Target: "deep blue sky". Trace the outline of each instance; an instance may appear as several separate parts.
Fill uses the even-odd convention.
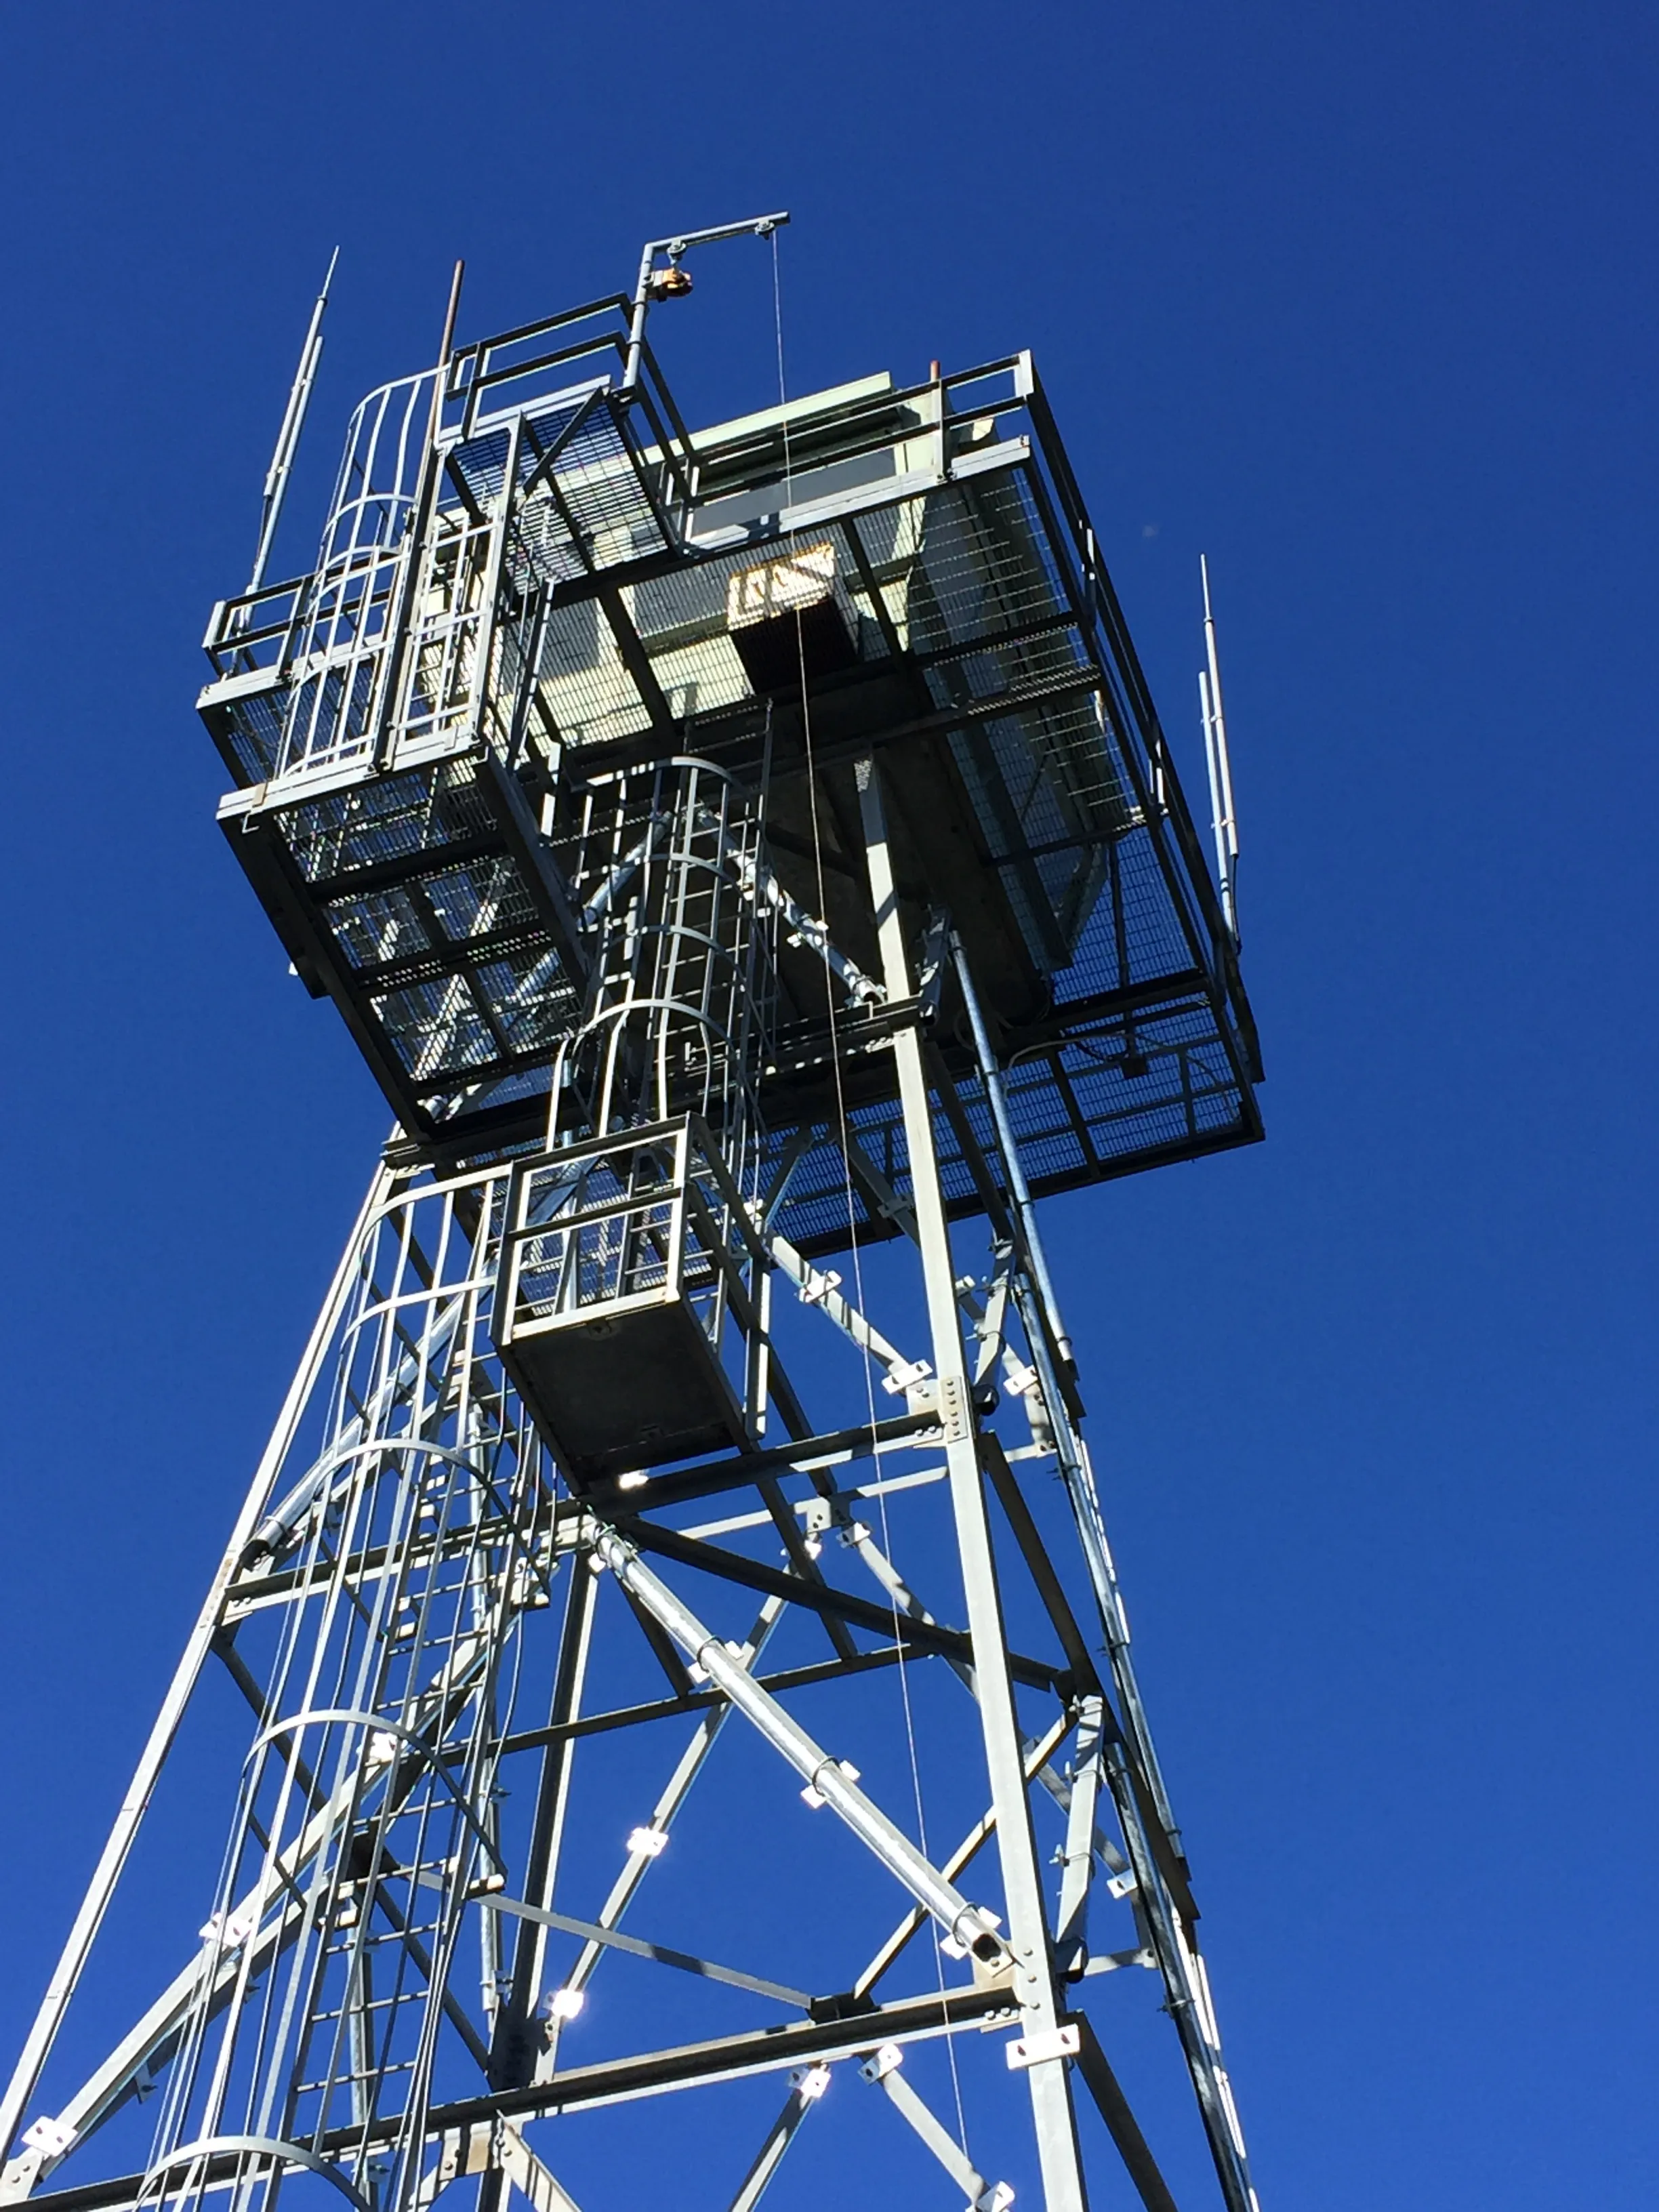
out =
[[[1195,797],[1196,556],[1212,558],[1243,817],[1245,956],[1269,1062],[1265,1147],[1062,1202],[1051,1231],[1083,1357],[1148,1696],[1207,1907],[1206,1934],[1266,2212],[1647,2208],[1652,2203],[1653,1002],[1656,94],[1655,19],[1630,4],[939,7],[431,5],[14,4],[2,16],[3,833],[8,1561],[0,1631],[8,1805],[0,1825],[0,2044],[9,2063],[276,1405],[386,1118],[337,1021],[303,997],[211,823],[221,774],[191,711],[207,608],[246,576],[263,470],[312,292],[338,242],[337,299],[288,551],[303,563],[345,408],[365,386],[430,359],[451,259],[467,256],[466,336],[625,284],[642,237],[781,204],[791,385],[1036,350]],[[759,258],[732,249],[662,342],[693,416],[766,404],[774,371]]]

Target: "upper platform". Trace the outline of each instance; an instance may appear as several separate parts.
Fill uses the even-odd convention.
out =
[[[411,1141],[437,1157],[478,1156],[540,1133],[552,1049],[579,1014],[586,981],[580,830],[585,796],[622,766],[694,753],[763,789],[769,863],[784,890],[866,971],[878,966],[851,773],[866,753],[880,760],[906,915],[918,943],[935,910],[949,911],[988,1003],[1033,1188],[1049,1191],[1248,1141],[1259,1135],[1256,1038],[1228,931],[1120,608],[1029,354],[906,388],[878,375],[690,434],[647,352],[637,385],[623,389],[624,301],[510,331],[370,396],[356,415],[315,571],[215,609],[201,711],[236,782],[220,817],[303,979],[338,1004]],[[881,1007],[831,1010],[823,968],[806,946],[784,946],[779,1025],[760,1086],[769,1129],[794,1155],[785,1232],[810,1251],[846,1241],[846,1159],[825,1133],[838,1099],[848,1108],[856,1188],[868,1232],[887,1231],[905,1170]],[[971,1127],[981,1115],[966,1034],[947,994],[932,1031]],[[960,1211],[978,1203],[961,1129],[942,1131],[948,1188]]]

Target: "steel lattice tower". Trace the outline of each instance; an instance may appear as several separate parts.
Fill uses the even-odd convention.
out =
[[[264,573],[319,347],[320,302],[274,464],[252,589],[214,610],[202,712],[234,782],[220,818],[301,979],[338,1006],[398,1121],[5,2103],[3,2199],[57,2212],[269,2212],[279,2196],[387,2212],[522,2193],[541,2212],[633,2201],[626,2159],[642,2143],[659,2198],[739,2212],[850,2159],[853,2196],[882,2203],[882,2161],[915,2137],[944,2170],[915,2202],[1084,2206],[1084,2107],[1115,2143],[1097,2199],[1173,2203],[1108,2054],[1138,1988],[1168,2011],[1229,2212],[1255,2208],[1199,1949],[1188,1866],[1149,1735],[1033,1198],[1255,1139],[1258,1064],[1232,937],[1229,791],[1218,897],[1030,356],[902,389],[879,375],[690,435],[645,343],[647,307],[690,289],[681,256],[706,238],[775,231],[779,216],[647,249],[636,293],[457,347],[458,273],[438,367],[375,392],[356,413],[315,568],[276,585]],[[221,1669],[250,1708],[218,1881],[174,1977],[79,2085],[44,2070],[185,1707]],[[1212,657],[1204,698],[1214,781],[1226,781]]]

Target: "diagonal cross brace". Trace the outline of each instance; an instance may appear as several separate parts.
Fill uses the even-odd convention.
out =
[[[620,1534],[599,1523],[594,1539],[594,1553],[656,1618],[729,1701],[797,1771],[806,1783],[955,1940],[988,1966],[1006,1962],[1006,1950],[988,1915],[962,1895],[860,1789],[842,1768],[750,1674],[739,1658],[693,1614]]]
[[[441,2136],[439,2156],[422,2180],[414,2197],[413,2212],[426,2212],[439,2195],[455,2179],[493,2172],[500,2172],[518,2186],[535,2212],[579,2212],[574,2201],[526,2142],[519,2127],[509,2120],[477,2121],[447,2130]]]
[[[896,2109],[966,2196],[970,2212],[1005,2212],[1014,2194],[1006,2184],[988,2185],[967,2153],[902,2074],[902,2049],[895,2044],[881,2047],[860,2069],[864,2079],[880,2087]]]
[[[722,1701],[703,1717],[656,1800],[646,1826],[653,1833],[666,1835],[730,1716],[731,1705]],[[616,1928],[654,1862],[654,1854],[634,1847],[600,1909],[595,1925],[605,1931]],[[763,1605],[740,1654],[740,1663],[752,1671],[782,1612],[784,1601],[772,1596]],[[605,1953],[604,1943],[589,1937],[562,1984],[567,1990],[583,1991]],[[560,2020],[556,2014],[547,2023],[547,2045],[537,2063],[536,2079],[545,2081],[557,2069]]]
[[[804,2011],[812,2003],[809,1994],[611,1928],[501,1894],[480,1893],[474,1900],[487,1911],[526,1918],[558,1931],[583,1936],[590,1943],[618,1949],[776,2000]]]

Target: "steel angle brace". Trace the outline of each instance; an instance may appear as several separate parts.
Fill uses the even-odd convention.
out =
[[[574,1750],[571,1741],[552,1735],[543,1741],[536,1773],[528,1837],[522,1854],[520,1881],[530,1900],[550,1899],[556,1880],[573,1777]],[[520,1921],[516,1928],[504,1996],[492,2023],[492,2078],[522,2081],[533,2072],[537,2059],[531,2015],[539,1991],[546,1937],[536,1923]],[[590,1656],[598,1595],[596,1579],[588,1573],[573,1573],[561,1626],[550,1715],[555,1722],[574,1717],[580,1711]],[[501,1932],[499,1922],[489,1923],[498,1944]]]
[[[912,1908],[872,1957],[853,1985],[851,1995],[865,2001],[925,1923],[927,1917],[920,1908]],[[1035,1780],[1076,1725],[1076,1716],[1071,1711],[1059,1716],[1044,1734],[1026,1749],[1024,1764],[1026,1783]],[[958,1877],[996,1831],[995,1810],[992,1808],[970,1829],[948,1856],[940,1869],[950,1880]]]
[[[1029,1778],[1037,1780],[1068,1815],[1068,1834],[1062,1861],[1069,1869],[1079,1850],[1083,1855],[1085,1886],[1097,1853],[1111,1867],[1115,1878],[1122,1873],[1127,1863],[1095,1826],[1094,1815],[1099,1767],[1098,1741],[1101,1733],[1103,1700],[1098,1694],[1085,1698],[1083,1711],[1090,1733],[1085,1770],[1091,1780],[1085,1790],[1067,1786],[1045,1759]],[[848,1539],[879,1583],[891,1594],[896,1607],[928,1625],[933,1619],[862,1524],[856,1523]],[[947,1656],[947,1664],[975,1700],[979,1691],[974,1668],[967,1659]],[[1021,1736],[1022,1752],[1029,1759],[1034,1750],[1034,1740]],[[1119,1895],[1129,1893],[1134,1885],[1131,1875]]]
[[[856,1552],[879,1586],[888,1592],[896,1611],[926,1626],[937,1626],[934,1617],[904,1579],[902,1573],[862,1522],[852,1521],[843,1528],[843,1540]],[[1066,1811],[1071,1808],[1072,1793],[1045,1761],[1035,1776]],[[947,1663],[972,1696],[977,1696],[975,1675],[969,1657],[945,1654]],[[1080,1668],[1074,1668],[1074,1685],[1086,1686],[1094,1681],[1093,1669],[1079,1642]],[[1106,1854],[1111,1850],[1100,1837],[1094,1836],[1095,1847]],[[1022,1739],[1023,1750],[1030,1753],[1032,1740]],[[1091,1700],[1097,1711],[1103,1702],[1097,1694]],[[1101,1723],[1097,1719],[1094,1735],[1098,1735]],[[811,1503],[806,1507],[811,1526]]]
[[[966,1281],[959,1286],[959,1304],[970,1317],[978,1345],[973,1380],[976,1406],[982,1403],[982,1395],[995,1403],[994,1370],[1000,1360],[1004,1370],[1003,1391],[1021,1401],[1031,1441],[1010,1456],[1054,1456],[1056,1447],[1036,1364],[1024,1361],[1007,1340],[1010,1299],[1018,1311],[1016,1249],[1012,1237],[999,1235],[995,1246],[996,1273],[983,1285]],[[966,1133],[964,1149],[977,1146],[970,1128]],[[948,1073],[941,1074],[940,1082],[949,1085]]]
[[[933,1626],[933,1616],[912,1589],[862,1522],[855,1522],[845,1539],[894,1601],[894,1607],[916,1621]],[[1034,1776],[1066,1812],[1071,1812],[1072,1792],[1045,1759]],[[947,1664],[969,1694],[978,1702],[978,1680],[968,1658],[947,1656]],[[1091,1820],[1084,1832],[1091,1850],[1118,1857],[1093,1826],[1093,1799],[1091,1796]],[[1028,1757],[1033,1748],[1033,1739],[1023,1735],[1019,1746]]]
[[[520,2189],[535,2212],[579,2212],[574,2200],[523,2138],[520,2127],[510,2120],[497,2118],[474,2122],[445,2131],[439,2140],[439,2156],[422,2179],[412,2201],[412,2212],[425,2212],[444,2189],[456,2179],[487,2172],[500,2172]]]
[[[915,736],[1000,720],[1029,708],[1056,705],[1098,695],[1103,688],[1097,672],[1021,681],[992,696],[969,698],[886,726],[875,739],[883,752]],[[848,763],[855,766],[870,753],[872,739],[869,731],[859,728],[839,738],[815,742],[814,757],[819,770]]]
[[[721,1271],[729,1302],[764,1363],[757,1370],[793,1440],[804,1443],[811,1437],[811,1425],[773,1344],[763,1307],[752,1297],[714,1216],[698,1189],[695,1176],[687,1180],[684,1194]],[[704,1140],[698,1146],[741,1238],[758,1268],[765,1269],[773,1263],[767,1243],[711,1135],[699,1121],[693,1124]],[[810,1575],[813,1572],[808,1556],[798,1547],[794,1531],[776,1496],[767,1496],[768,1505],[799,1571]]]
[[[1053,1936],[1064,1972],[1068,1955],[1086,1952],[1087,1915],[1096,1852],[1095,1814],[1102,1770],[1101,1740],[1104,1698],[1097,1692],[1083,1698],[1080,1708],[1062,1862],[1062,1881]]]
[[[690,1717],[725,1706],[721,1692],[706,1686],[681,1698],[669,1697],[629,1707],[599,1711],[544,1728],[531,1729],[501,1739],[498,1747],[503,1754],[531,1749],[561,1739],[598,1735],[663,1719]],[[842,1681],[855,1674],[887,1668],[915,1656],[902,1645],[891,1644],[862,1652],[850,1662],[835,1658],[780,1671],[760,1679],[769,1692],[778,1693]]]
[[[684,1699],[696,1693],[694,1681],[671,1638],[634,1594],[623,1589],[622,1594],[636,1624],[656,1659],[676,1699]]]
[[[883,586],[878,580],[853,514],[848,513],[840,519],[840,532],[851,555],[863,589],[871,604],[872,611],[880,630],[888,655],[896,664],[902,664],[906,658],[904,645],[886,602]]]
[[[722,1696],[712,1711],[705,1711],[641,1827],[634,1832],[628,1857],[602,1906],[593,1928],[562,1986],[568,1991],[581,1992],[604,1954],[605,1936],[616,1927],[654,1861],[667,1844],[673,1821],[714,1747],[732,1707]],[[769,1597],[763,1605],[737,1656],[751,1673],[783,1612],[783,1600]],[[538,2079],[547,2079],[556,2064],[557,2034],[562,2022],[556,2016],[549,2022],[548,2046],[536,2067]]]
[[[1065,1654],[1072,1687],[1077,1691],[1099,1690],[1097,1670],[1068,1606],[995,1436],[985,1431],[981,1437],[987,1472],[998,1468],[1012,1494],[1010,1519],[1021,1518],[1016,1533]],[[842,1529],[843,1542],[854,1550],[879,1587],[886,1592],[896,1611],[925,1628],[938,1628],[940,1624],[907,1582],[896,1564],[876,1541],[869,1526],[849,1515],[843,1493],[835,1492],[826,1500]],[[974,1670],[967,1655],[945,1654],[949,1663],[971,1692],[975,1692]],[[809,1529],[813,1526],[812,1500],[802,1506]],[[1011,1504],[1000,1479],[995,1484],[1006,1509]]]
[[[967,1988],[893,2003],[857,2021],[815,2021],[637,2055],[567,2071],[544,2085],[501,2092],[434,2109],[428,2119],[428,2134],[441,2140],[470,2128],[611,2104],[683,2087],[739,2079],[807,2063],[815,2069],[868,2049],[873,2039],[901,2045],[969,2029],[995,2026],[1012,2016],[1012,2008],[1002,1990]],[[138,2203],[144,2178],[135,2174],[46,2199],[56,2212],[111,2212]],[[333,2130],[317,2145],[319,2156],[333,2156],[394,2139],[402,2123],[389,2117],[368,2126]]]
[[[830,1587],[816,1565],[817,1542],[832,1526],[839,1528],[843,1542],[856,1552],[895,1609],[895,1633],[902,1638],[896,1619],[901,1614],[926,1629],[942,1626],[911,1590],[887,1554],[875,1542],[870,1528],[850,1514],[845,1499],[826,1474],[816,1474],[811,1477],[817,1497],[789,1506],[773,1486],[762,1485],[770,1517],[782,1527],[781,1513],[792,1515],[786,1538],[792,1559],[803,1549],[812,1562],[812,1578],[821,1588]],[[926,1362],[896,1367],[886,1387],[890,1390],[918,1381],[929,1371]],[[962,1655],[946,1653],[947,1662],[972,1688],[972,1668]],[[867,1333],[898,1363],[902,1358],[871,1330]],[[849,1659],[858,1656],[848,1638],[844,1650],[839,1638],[836,1647]],[[823,1304],[836,1296],[833,1276],[820,1297]],[[793,1528],[793,1516],[802,1516],[805,1542]],[[868,1326],[849,1306],[846,1310],[863,1330]],[[855,1343],[860,1340],[850,1328],[846,1330]]]
[[[969,2212],[1005,2212],[1015,2192],[1005,2183],[988,2184],[969,2155],[902,2074],[904,2053],[902,2045],[889,2041],[863,2058],[859,2069],[864,2081],[881,2087],[890,2103],[967,2197]],[[762,2145],[729,2209],[729,2212],[750,2212],[769,2185],[800,2124],[830,2085],[830,2068],[820,2065],[801,2070],[792,2085],[791,2094]]]
[[[784,2106],[766,2137],[730,2208],[730,2212],[750,2212],[777,2168],[794,2135],[827,2084],[826,2070],[820,2067],[813,2074],[798,2077]],[[848,1993],[855,2002],[866,2002],[877,1981],[889,1970],[928,1917],[920,1908],[914,1908],[877,1953]],[[945,1862],[943,1870],[952,1878],[959,1875],[994,1831],[994,1812],[983,1818]],[[1072,1716],[1062,1716],[1029,1752],[1026,1763],[1028,1781],[1052,1757],[1073,1724]],[[899,2045],[888,2041],[880,2050],[896,2050]]]
[[[681,730],[658,680],[655,671],[616,584],[602,582],[592,594],[610,628],[619,657],[658,737],[677,742]]]
[[[611,2105],[679,2088],[735,2080],[856,2056],[880,2041],[908,2042],[1012,2022],[1017,2014],[1006,1992],[1000,1988],[964,1988],[893,2002],[856,2019],[802,2022],[695,2045],[672,2047],[564,2071],[551,2081],[434,2106],[426,2119],[428,2139],[441,2139],[452,2130],[500,2118],[517,2120]],[[46,2194],[38,2201],[51,2212],[130,2212],[142,2202],[144,2175],[132,2173]],[[317,2144],[319,2156],[333,2157],[396,2140],[405,2123],[401,2116],[329,2132]]]
[[[621,1932],[617,1929],[530,1905],[504,1894],[477,1893],[473,1900],[485,1910],[532,1920],[557,1931],[583,1936],[591,1943],[640,1956],[690,1973],[771,1998],[804,2012],[809,2009],[813,2001],[809,1993],[705,1960],[699,1956]]]
[[[817,1309],[861,1352],[879,1360],[888,1371],[884,1387],[890,1395],[906,1395],[932,1372],[927,1362],[909,1361],[841,1292],[839,1274],[813,1267],[786,1238],[773,1231],[766,1239],[772,1262],[796,1285],[801,1303]]]
[[[1010,1465],[1000,1439],[990,1431],[981,1431],[978,1439],[980,1461],[1005,1515],[1032,1582],[1043,1605],[1078,1689],[1098,1691],[1102,1686],[1095,1660],[1071,1607],[1024,1494]]]
[[[957,2142],[902,2075],[903,2050],[899,2045],[885,2044],[860,2067],[863,2080],[881,2088],[891,2104],[967,2197],[970,2212],[1005,2212],[1015,2192],[1006,2183],[988,2183],[973,2163],[964,2144]]]
[[[843,1121],[839,1134],[840,1145],[851,1175],[878,1216],[891,1222],[898,1231],[919,1245],[921,1240],[914,1207],[898,1192],[868,1155],[848,1124]]]
[[[817,1550],[796,1516],[775,1475],[761,1475],[756,1485],[797,1577],[828,1601],[834,1594],[817,1562]],[[833,1604],[826,1601],[817,1607],[819,1620],[838,1659],[844,1663],[854,1663],[860,1655],[846,1623]],[[830,1486],[827,1477],[813,1476],[815,1488],[827,1489]]]
[[[433,2108],[428,2123],[432,2132],[497,2116],[522,2119],[618,2103],[678,2088],[702,2086],[854,2057],[889,2041],[901,2044],[1014,2023],[1018,2009],[1006,1988],[966,1985],[894,2002],[852,2018],[799,2021],[697,2044],[665,2048],[562,2070],[545,2081]],[[325,2136],[317,2146],[322,2154],[394,2138],[402,2123],[390,2116],[362,2128],[344,2128]]]
[[[892,1608],[853,1595],[826,1583],[807,1582],[741,1554],[690,1538],[654,1521],[630,1518],[618,1523],[615,1531],[630,1545],[766,1594],[777,1595],[811,1609],[835,1612],[853,1624],[884,1636],[894,1634],[920,1650],[970,1659],[971,1645],[967,1633],[901,1613],[896,1625]],[[1006,1662],[1012,1678],[1031,1687],[1061,1692],[1070,1683],[1065,1668],[1024,1655],[1009,1652]]]
[[[876,1583],[889,1595],[896,1620],[900,1616],[927,1627],[937,1627],[939,1624],[903,1577],[887,1553],[876,1542],[872,1531],[861,1521],[848,1518],[842,1526],[842,1543],[855,1552]],[[972,1694],[975,1694],[974,1672],[970,1657],[965,1653],[946,1653],[946,1662]]]
[[[781,1412],[793,1439],[805,1440],[811,1427],[774,1348],[763,1312],[756,1308],[736,1270],[722,1255],[731,1303],[764,1358],[765,1387]],[[810,1546],[782,1490],[775,1470],[760,1468],[752,1478],[796,1577],[829,1595],[830,1590]],[[747,1209],[716,1154],[710,1163],[751,1252],[762,1266],[769,1264],[764,1243],[748,1217]],[[858,1650],[841,1615],[828,1603],[818,1607],[821,1622],[838,1659],[850,1662],[858,1657]],[[711,1239],[718,1236],[716,1225],[691,1183],[686,1196],[700,1214]],[[830,1487],[829,1477],[814,1469],[808,1477],[820,1492]],[[629,1601],[638,1611],[638,1601],[630,1595]]]
[[[475,745],[483,739],[486,708],[493,685],[495,638],[502,598],[502,586],[522,456],[530,425],[522,410],[514,416],[508,429],[501,488],[489,523],[485,572],[479,594],[473,648],[473,695],[468,716],[467,736]],[[592,394],[577,412],[574,422],[580,422],[593,404]],[[448,471],[453,478],[460,477],[459,469]],[[563,441],[556,439],[555,450]]]
[[[1199,1917],[1155,1760],[1127,1651],[1127,1639],[1097,1504],[1090,1515],[1084,1509],[1094,1498],[1086,1456],[1056,1383],[1045,1345],[1030,1330],[1034,1356],[1047,1367],[1042,1384],[1054,1421],[1061,1469],[1072,1497],[1075,1522],[1080,1529],[1091,1523],[1098,1540],[1098,1559],[1085,1548],[1106,1634],[1110,1675],[1124,1717],[1121,1726],[1109,1705],[1103,1710],[1103,1734],[1111,1745],[1107,1770],[1127,1841],[1132,1822],[1143,1828],[1146,1850],[1176,1906],[1189,1924]],[[999,1440],[988,1432],[981,1432],[981,1456],[1075,1674],[1082,1635]],[[1085,1650],[1081,1687],[1103,1690],[1101,1679]]]
[[[793,1510],[805,1521],[811,1521],[827,1504],[839,1523],[841,1516],[851,1517],[854,1509],[868,1500],[913,1489],[933,1486],[948,1480],[948,1469],[941,1465],[900,1476],[877,1479],[868,1483],[817,1491],[812,1496],[794,1501]],[[764,1511],[738,1515],[678,1530],[683,1537],[699,1541],[769,1524],[770,1515]]]
[[[927,1448],[938,1436],[940,1425],[936,1411],[896,1415],[872,1425],[860,1424],[758,1451],[743,1452],[653,1476],[629,1492],[618,1492],[615,1485],[595,1484],[580,1498],[568,1499],[557,1511],[560,1529],[580,1522],[586,1510],[637,1510],[643,1502],[653,1507],[678,1504],[749,1485],[762,1472],[806,1472],[879,1455],[884,1451]]]
[[[1121,1742],[1104,1746],[1107,1768],[1166,1994],[1166,2008],[1176,2024],[1222,2193],[1231,2212],[1257,2212],[1256,2200],[1209,1998],[1202,1963],[1182,1914],[1162,1879],[1162,1864],[1153,1848],[1158,1833],[1139,1801],[1136,1780]]]
[[[973,1332],[978,1342],[973,1378],[975,1397],[990,1381],[999,1359],[1010,1358],[1005,1347],[1007,1308],[1010,1286],[1009,1248],[1004,1241],[995,1247],[1000,1261],[996,1273],[986,1287],[982,1302],[973,1289],[959,1292],[959,1302],[973,1321]]]
[[[764,1234],[783,1203],[798,1167],[813,1145],[815,1132],[810,1122],[798,1127],[787,1141],[773,1170],[771,1180],[754,1211],[760,1231]]]
[[[1079,1756],[1079,1773],[1088,1778],[1082,1786],[1083,1809],[1078,1809],[1079,1783],[1068,1786],[1045,1760],[1034,1776],[1068,1816],[1068,1837],[1062,1862],[1070,1867],[1082,1852],[1085,1885],[1096,1855],[1108,1865],[1115,1878],[1126,1875],[1127,1863],[1095,1826],[1094,1816],[1101,1770],[1100,1740],[1103,1730],[1117,1733],[1115,1719],[1109,1713],[1086,1653],[1079,1641],[1079,1661],[1073,1668],[1074,1684],[1084,1690],[1079,1725],[1088,1740]],[[907,1615],[932,1626],[934,1620],[862,1522],[854,1522],[842,1538],[857,1552],[872,1575]],[[972,1696],[978,1695],[973,1667],[966,1659],[947,1656],[947,1663]],[[1128,1895],[1135,1886],[1131,1874],[1115,1895]],[[1030,1756],[1033,1740],[1022,1738],[1022,1750]]]
[[[714,1636],[645,1564],[634,1547],[615,1531],[600,1526],[595,1536],[594,1552],[625,1586],[632,1589],[685,1651],[757,1731],[801,1775],[803,1781],[942,1925],[946,1934],[987,1965],[1000,1965],[1008,1955],[989,1915],[962,1895],[860,1789],[840,1762],[817,1744],[778,1701],[763,1690],[723,1640]]]
[[[752,2212],[777,2169],[794,2136],[828,2085],[829,2069],[820,2065],[801,2069],[793,2081],[790,2094],[755,2157],[730,2205],[729,2212]]]
[[[1109,2131],[1146,2212],[1177,2212],[1177,2208],[1089,2018],[1079,2012],[1067,2023],[1078,2033],[1077,2069]]]

